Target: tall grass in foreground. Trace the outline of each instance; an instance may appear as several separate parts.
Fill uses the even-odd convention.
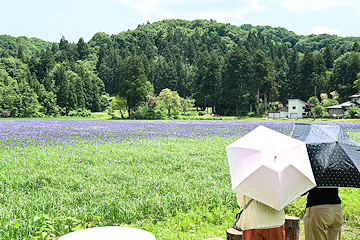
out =
[[[234,208],[234,197],[230,187],[230,181],[224,147],[229,141],[219,138],[205,140],[182,140],[170,139],[148,142],[142,144],[104,145],[84,145],[80,143],[72,147],[59,145],[48,147],[27,147],[25,151],[20,148],[6,154],[4,160],[0,162],[1,169],[0,176],[0,199],[1,203],[0,220],[1,238],[7,239],[11,237],[18,239],[37,237],[58,237],[70,231],[91,226],[133,224],[137,222],[151,221],[153,223],[164,220],[169,217],[177,216],[182,212],[186,213],[197,208],[205,208],[209,210],[224,208]],[[215,223],[222,222],[220,217]]]
[[[146,122],[116,123],[92,123],[88,126],[82,123],[70,122],[54,122],[50,127],[57,131],[47,131],[47,123],[19,122],[14,121],[1,130],[0,163],[0,239],[55,239],[69,232],[89,227],[115,225],[140,227],[152,232],[158,240],[179,239],[201,239],[213,237],[225,237],[225,230],[231,226],[238,210],[234,194],[231,189],[228,164],[224,147],[255,127],[260,123],[229,123],[225,126],[221,123],[182,123],[177,126],[175,121],[169,128],[164,127],[169,122]],[[343,235],[345,239],[356,239],[356,228],[360,226],[360,193],[358,189],[341,189],[340,194],[343,199],[344,214],[348,222]],[[301,197],[285,208],[288,215],[301,216],[305,206],[306,197]],[[289,134],[291,127],[281,123],[271,127]],[[360,135],[354,132],[349,134],[356,140]],[[354,126],[347,126],[354,130]]]

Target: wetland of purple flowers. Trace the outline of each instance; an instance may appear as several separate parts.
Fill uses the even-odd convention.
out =
[[[16,146],[25,148],[30,145],[42,146],[59,144],[64,145],[75,145],[81,142],[92,144],[120,144],[128,142],[133,143],[140,141],[148,141],[169,138],[169,137],[183,139],[205,139],[213,137],[240,137],[257,127],[260,124],[287,135],[291,132],[295,122],[277,121],[192,121],[60,121],[33,120],[17,121],[5,121],[0,121],[0,148],[8,150]],[[356,123],[341,123],[341,125],[346,132],[355,132],[360,131],[360,124]],[[325,124],[334,124],[332,123],[322,123]]]
[[[0,154],[0,160],[5,162],[11,158],[22,156],[28,151],[34,152],[34,147],[38,147],[35,151],[43,152],[49,150],[47,149],[61,146],[63,151],[73,147],[77,148],[81,145],[81,153],[83,153],[83,146],[87,147],[95,153],[97,149],[91,147],[102,145],[117,146],[122,145],[130,147],[135,147],[146,142],[155,142],[166,139],[172,139],[184,141],[185,139],[204,141],[213,137],[218,137],[226,139],[234,139],[239,138],[260,125],[262,125],[287,135],[290,135],[295,122],[283,121],[92,121],[46,120],[4,120],[0,122]],[[360,124],[356,123],[339,123],[346,132],[355,132],[360,131]],[[83,162],[80,155],[76,161]],[[318,123],[321,124],[336,124],[334,123]],[[59,158],[63,157],[60,153]],[[74,151],[70,154],[74,155]]]

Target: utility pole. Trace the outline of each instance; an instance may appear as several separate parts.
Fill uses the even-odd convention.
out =
[[[264,103],[265,113],[267,113],[267,95],[268,94],[264,93]]]
[[[316,118],[316,85],[314,88],[314,122]]]

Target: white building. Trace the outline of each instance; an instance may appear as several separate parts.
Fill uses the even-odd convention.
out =
[[[268,118],[283,118],[296,119],[300,119],[306,116],[305,107],[306,102],[303,101],[299,99],[288,99],[288,105],[285,107],[274,112],[269,112],[268,114]]]
[[[268,118],[273,118],[277,119],[282,118],[288,118],[288,106],[284,106],[284,107],[279,108],[279,110],[270,112],[268,112]]]
[[[305,107],[306,102],[303,101],[299,99],[288,99],[288,118],[291,119],[300,119],[306,116]]]

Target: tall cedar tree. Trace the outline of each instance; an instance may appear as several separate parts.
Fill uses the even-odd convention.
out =
[[[315,58],[315,68],[314,73],[315,79],[314,84],[319,92],[330,92],[329,88],[328,87],[328,80],[326,74],[327,68],[322,54],[318,54]]]
[[[203,110],[208,106],[212,107],[212,111],[214,112],[214,110],[216,99],[216,93],[217,87],[221,79],[221,75],[220,60],[215,52],[207,53],[209,52],[205,52],[201,55],[198,67],[197,75],[195,83],[196,87],[196,91],[194,97],[196,100],[197,106]]]
[[[69,94],[67,110],[75,110],[79,108],[83,108],[85,100],[84,101],[84,96],[82,84],[78,83],[80,82],[78,74],[75,73],[69,70],[65,72],[69,83]]]
[[[119,85],[118,77],[122,74],[120,73],[121,67],[121,57],[112,45],[104,44],[100,49],[98,65],[97,66],[97,70],[99,78],[104,82],[105,86],[105,91],[111,95],[117,94],[118,93]]]
[[[25,62],[25,57],[23,51],[23,47],[20,45],[18,48],[17,58],[21,60],[23,62]]]
[[[85,108],[90,110],[94,112],[96,112],[100,110],[100,93],[99,88],[97,84],[98,77],[96,77],[93,73],[81,66],[79,66],[76,71],[78,74],[83,83],[84,98],[85,104]],[[101,81],[100,78],[99,81]]]
[[[208,80],[205,85],[206,87],[209,98],[208,97],[207,105],[212,107],[212,111],[214,114],[215,110],[215,104],[217,100],[218,90],[219,84],[221,80],[222,75],[221,74],[221,60],[215,51],[212,51],[210,54],[209,68],[208,75]]]
[[[191,88],[193,84],[192,79],[193,81],[192,76],[190,73],[192,72],[190,68],[191,67],[186,64],[185,64],[179,59],[178,59],[175,64],[176,72],[177,70],[178,80],[177,85],[178,93],[180,96],[185,97],[190,96],[192,92],[193,92]]]
[[[80,38],[76,46],[76,49],[78,54],[78,58],[79,60],[83,60],[86,59],[89,53],[89,51],[88,47],[83,38]]]
[[[357,52],[359,52],[360,50],[360,46],[358,42],[356,40],[353,46],[352,51]]]
[[[69,101],[68,103],[69,98],[70,86],[68,78],[67,80],[66,70],[63,64],[58,64],[57,68],[55,70],[53,78],[54,78],[56,88],[57,100],[57,105],[63,108],[68,107]]]
[[[300,100],[306,101],[312,96],[313,96],[315,84],[316,79],[315,81],[316,76],[314,76],[315,68],[315,59],[309,47],[306,47],[304,55],[300,64],[300,83],[297,95],[297,98],[302,99]]]
[[[118,95],[126,99],[129,117],[131,117],[131,110],[135,110],[139,106],[141,102],[145,101],[146,94],[151,90],[151,85],[148,81],[145,75],[145,70],[140,56],[134,55],[124,60],[122,71],[120,78],[119,84],[120,86]]]
[[[194,99],[196,99],[196,106],[200,108],[203,112],[207,106],[207,100],[206,91],[205,87],[207,79],[207,74],[209,70],[208,68],[210,59],[209,53],[206,51],[200,56],[200,60],[199,62],[195,80],[195,86],[196,86],[194,95]]]
[[[285,56],[284,56],[279,59],[280,58],[276,58],[274,62],[275,72],[275,81],[278,88],[279,94],[279,101],[283,103],[287,102],[288,101],[286,100],[290,98],[289,91],[287,90],[291,89],[289,79],[287,75],[289,71],[289,68]]]
[[[297,98],[301,97],[298,94],[301,88],[302,82],[301,84],[300,75],[300,64],[299,55],[296,45],[291,51],[289,55],[289,58],[287,62],[288,64],[288,71],[287,76],[289,80],[289,88],[288,90],[289,94],[288,98]]]
[[[260,50],[257,50],[254,55],[253,58],[253,82],[252,80],[253,89],[256,89],[257,101],[257,105],[256,109],[257,111],[257,115],[259,115],[259,102],[260,94],[268,94],[272,92],[276,94],[275,77],[274,71],[273,64],[270,59],[266,57],[264,52]]]
[[[248,51],[244,48],[241,49],[235,44],[229,53],[226,58],[225,63],[223,75],[223,79],[221,93],[221,97],[224,102],[225,109],[224,113],[228,115],[241,115],[249,110],[249,95],[250,85],[252,74],[252,59]]]
[[[327,45],[323,53],[323,58],[325,62],[326,69],[329,70],[333,68],[334,61],[336,58],[336,54],[334,50],[330,44],[327,44]]]
[[[41,84],[42,83],[43,83],[47,73],[48,72],[52,70],[56,63],[55,64],[55,59],[53,54],[50,48],[45,49],[47,50],[42,50],[40,53],[40,57],[36,73],[37,77]]]

